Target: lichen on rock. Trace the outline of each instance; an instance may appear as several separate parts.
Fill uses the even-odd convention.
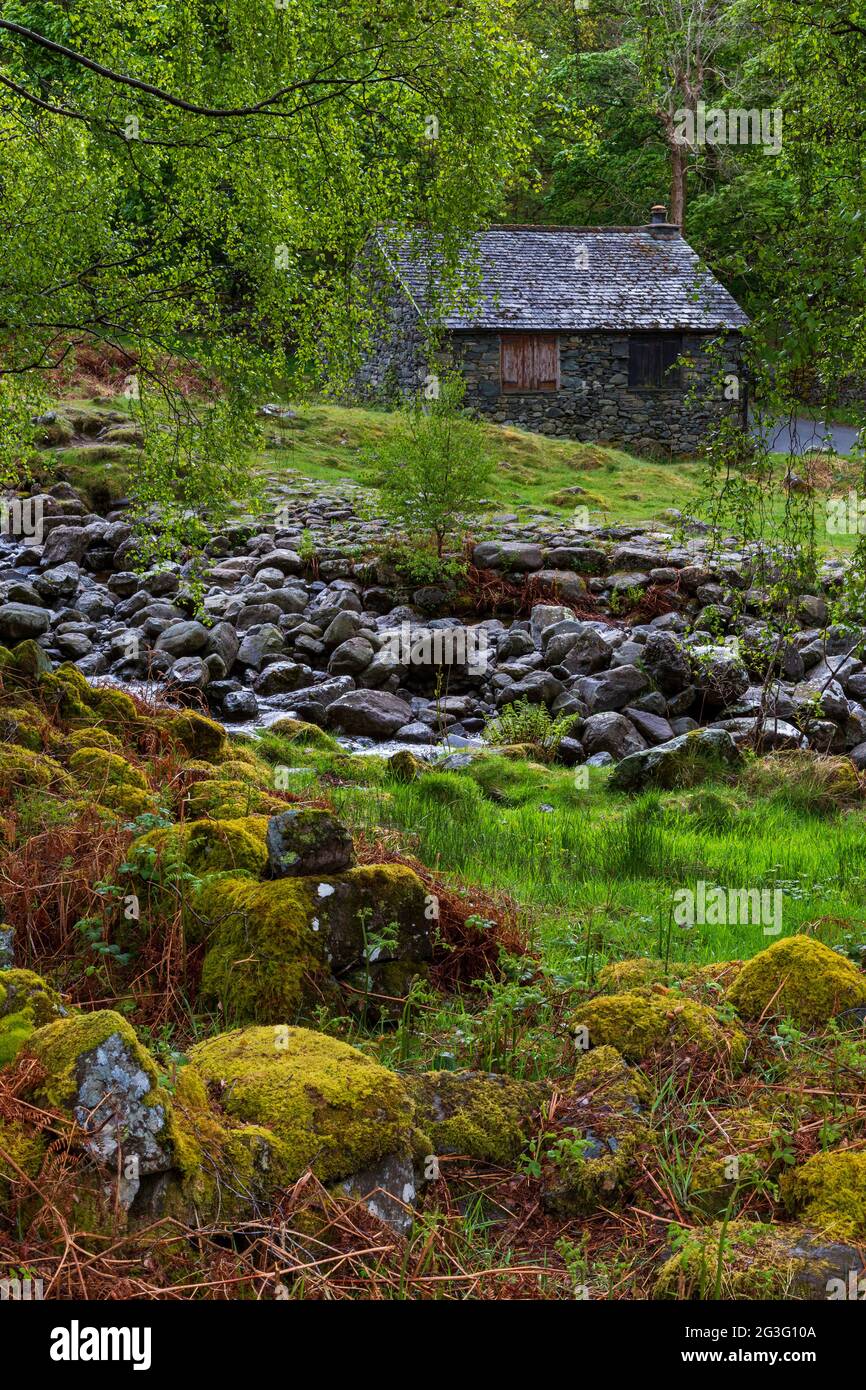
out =
[[[83,1144],[104,1175],[106,1185],[111,1186],[119,1206],[126,1211],[134,1201],[144,1177],[170,1170],[173,1160],[169,1097],[160,1087],[154,1062],[139,1042],[130,1024],[118,1013],[107,1010],[57,1020],[35,1031],[26,1043],[27,1051],[39,1061],[44,1075],[36,1084],[34,1098],[73,1117],[84,1135]]]

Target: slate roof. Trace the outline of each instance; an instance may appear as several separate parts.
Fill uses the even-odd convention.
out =
[[[697,255],[679,235],[654,235],[646,228],[596,228],[497,226],[476,238],[464,262],[480,271],[480,286],[470,308],[446,313],[443,325],[453,330],[511,330],[712,331],[744,327],[749,320],[726,289],[699,264]],[[380,233],[380,244],[405,291],[423,315],[428,305],[429,257],[418,239],[395,241]]]

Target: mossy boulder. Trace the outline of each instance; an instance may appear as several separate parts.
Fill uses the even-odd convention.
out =
[[[590,1047],[611,1046],[629,1060],[637,1062],[661,1045],[668,1044],[728,1062],[736,1069],[743,1063],[748,1042],[742,1030],[721,1020],[714,1010],[675,991],[659,987],[639,988],[616,995],[601,996],[580,1005],[571,1017],[571,1026],[581,1042],[586,1037]]]
[[[25,1048],[40,1064],[43,1074],[33,1091],[35,1100],[72,1116],[84,1135],[83,1145],[113,1187],[118,1206],[125,1211],[132,1206],[144,1178],[171,1170],[174,1159],[169,1097],[160,1087],[154,1061],[139,1042],[130,1024],[118,1013],[107,1010],[60,1019],[32,1033]]]
[[[728,991],[727,998],[745,1020],[766,1017],[789,1017],[800,1027],[820,1026],[842,1010],[866,1004],[866,977],[854,964],[811,937],[799,935],[781,939],[745,963]]]
[[[36,641],[31,638],[17,644],[13,649],[11,655],[11,665],[17,673],[29,678],[33,679],[52,670],[52,663],[46,652]]]
[[[700,782],[721,774],[740,763],[742,756],[729,732],[719,729],[703,728],[680,735],[663,744],[631,754],[620,760],[608,779],[608,789],[617,791],[638,792],[651,787],[664,788],[691,787]]]
[[[428,764],[418,758],[407,749],[402,749],[390,756],[387,762],[388,770],[391,777],[400,782],[411,782],[416,780],[428,770]]]
[[[268,732],[276,735],[289,743],[293,743],[323,752],[338,752],[341,746],[334,738],[316,725],[299,719],[285,717],[279,719],[269,726]]]
[[[42,712],[35,705],[16,705],[0,709],[0,742],[9,743],[37,752],[57,741],[56,736],[50,723]]]
[[[26,1122],[0,1119],[0,1213],[7,1207],[13,1195],[19,1194],[25,1198],[33,1195],[33,1189],[26,1183],[26,1178],[35,1179],[40,1172],[47,1145],[42,1133]]]
[[[195,818],[228,819],[232,820],[253,816],[266,816],[285,808],[285,803],[246,780],[231,780],[220,778],[204,778],[189,785],[186,800],[189,814]]]
[[[244,782],[251,786],[270,788],[273,783],[273,773],[269,765],[244,749],[236,749],[232,743],[230,757],[218,765],[213,774],[218,779]]]
[[[226,1115],[209,1095],[202,1075],[190,1064],[179,1071],[172,1100],[172,1132],[174,1143],[174,1168],[169,1183],[158,1194],[152,1216],[169,1215],[193,1224],[250,1220],[264,1205],[273,1204],[276,1194],[294,1180],[287,1147],[270,1129],[260,1125],[246,1124]]]
[[[474,1160],[504,1165],[513,1163],[524,1149],[535,1126],[536,1113],[549,1088],[541,1083],[524,1082],[493,1073],[436,1071],[404,1078],[415,1101],[417,1123],[432,1140],[434,1155],[462,1155]]]
[[[81,749],[99,749],[119,755],[123,753],[123,744],[120,738],[105,729],[94,726],[75,730],[66,738],[66,746],[72,754]]]
[[[641,957],[607,963],[600,971],[595,983],[597,990],[604,994],[618,994],[639,987],[668,982],[675,974],[676,967],[671,963],[666,966],[664,961],[658,959]]]
[[[81,747],[74,752],[69,761],[70,771],[82,787],[93,793],[99,804],[133,818],[156,810],[156,803],[144,773],[118,754],[94,747]]]
[[[137,732],[142,724],[142,719],[132,698],[124,692],[109,686],[92,686],[74,665],[64,663],[56,671],[39,676],[36,685],[36,693],[41,702],[56,715],[74,727],[97,725],[119,734]]]
[[[655,1298],[686,1300],[787,1300],[822,1301],[832,1296],[833,1289],[840,1280],[847,1284],[851,1273],[862,1273],[863,1261],[855,1248],[826,1240],[805,1226],[780,1226],[746,1219],[691,1229],[673,1229],[673,1252],[661,1267],[653,1292]]]
[[[842,1150],[817,1153],[804,1163],[782,1177],[782,1192],[787,1207],[823,1236],[852,1242],[861,1247],[866,1239],[866,1150]]]
[[[133,844],[133,853],[154,851],[164,867],[181,866],[196,875],[215,873],[245,874],[259,880],[266,868],[268,858],[265,840],[267,821],[265,817],[250,816],[231,820],[195,820],[153,830],[138,838]]]
[[[35,1030],[47,1023],[64,1016],[66,1012],[59,995],[38,975],[26,969],[11,968],[0,972],[0,1068],[13,1060]]]
[[[15,745],[2,744],[0,748],[0,789],[16,788],[43,789],[61,793],[73,793],[76,785],[56,760],[44,753]]]
[[[776,1136],[787,1131],[787,1125],[768,1114],[745,1107],[713,1111],[713,1123],[702,1122],[700,1136],[690,1156],[690,1176],[689,1203],[694,1210],[706,1216],[720,1216],[736,1200],[744,1199],[776,1174],[781,1164]]]
[[[414,1128],[414,1104],[402,1080],[352,1047],[320,1033],[298,1027],[247,1027],[204,1041],[191,1049],[190,1062],[226,1114],[241,1122],[265,1127],[281,1141],[280,1161],[287,1180],[296,1180],[309,1168],[324,1183],[346,1178],[396,1153],[408,1155],[423,1150],[426,1143]]]
[[[352,838],[348,830],[327,811],[315,808],[287,808],[269,819],[267,828],[268,871],[271,878],[342,873],[355,863]]]
[[[555,1127],[545,1151],[542,1173],[545,1208],[564,1215],[586,1215],[622,1199],[632,1188],[636,1170],[636,1155],[649,1143],[648,1111],[652,1093],[645,1079],[626,1063],[618,1051],[611,1046],[602,1046],[580,1057],[571,1086],[563,1093],[553,1118]]]
[[[194,711],[188,711],[170,718],[167,726],[171,737],[183,746],[192,757],[211,762],[221,762],[229,753],[229,742],[225,731],[221,725]]]
[[[370,986],[356,985],[362,995],[376,992],[379,980],[387,973],[392,989],[395,965],[405,978],[420,972],[433,953],[424,886],[412,871],[402,864],[356,867],[343,874],[292,878],[256,883],[242,877],[225,877],[204,885],[195,902],[195,917],[211,942],[203,964],[202,987],[206,996],[221,1001],[227,1017],[240,1020],[269,1020],[295,1017],[300,1009],[334,995],[333,976],[353,980],[352,972],[360,968]]]

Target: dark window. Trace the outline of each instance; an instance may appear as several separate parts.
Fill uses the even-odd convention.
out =
[[[634,335],[629,338],[629,386],[639,388],[673,388],[681,386],[681,368],[673,365],[682,353],[682,335],[667,334],[663,335]]]
[[[501,382],[503,392],[555,392],[559,385],[559,354],[558,337],[554,334],[520,334],[515,333],[501,336]]]

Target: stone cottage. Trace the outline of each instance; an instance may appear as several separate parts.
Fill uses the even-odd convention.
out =
[[[401,241],[380,231],[375,243],[387,282],[385,322],[356,379],[356,394],[365,399],[435,391],[435,379],[444,361],[460,364],[467,383],[467,403],[496,422],[514,424],[547,434],[683,455],[695,453],[708,427],[726,410],[746,421],[746,393],[739,369],[739,335],[748,318],[657,206],[648,225],[635,227],[496,226],[477,238],[466,259],[467,293],[436,315],[438,351],[430,353],[431,305],[442,301],[433,255],[427,253],[422,237]]]

